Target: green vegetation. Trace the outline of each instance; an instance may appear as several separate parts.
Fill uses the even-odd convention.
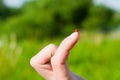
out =
[[[86,33],[82,32],[81,34],[81,38],[77,44],[72,50],[69,58],[68,63],[72,71],[73,71],[79,75],[81,75],[88,79],[89,80],[119,80],[120,78],[120,63],[119,65],[120,60],[119,55],[120,57],[120,51],[119,47],[120,43],[120,39],[116,39],[109,35],[104,36],[103,34],[97,33],[95,36],[94,33]],[[0,69],[1,67],[0,74],[0,79],[3,80],[3,79],[6,80],[34,80],[32,79],[39,80],[43,80],[31,67],[29,63],[30,58],[34,55],[41,49],[45,46],[50,43],[54,43],[58,45],[61,41],[63,39],[50,40],[46,40],[42,42],[41,41],[25,40],[19,43],[17,41],[14,36],[11,41],[11,38],[10,40],[4,37],[2,39],[3,43],[4,42],[2,46],[0,48]]]
[[[111,31],[112,29],[116,29],[119,24],[120,19],[118,15],[117,17],[117,12],[114,11],[101,5],[94,5],[92,2],[92,0],[36,0],[34,1],[26,2],[26,4],[22,7],[18,9],[14,8],[9,8],[5,6],[1,3],[0,10],[0,29],[2,34],[11,35],[9,34],[15,33],[19,39],[30,38],[42,39],[47,37],[48,38],[55,38],[69,33],[74,30],[73,29],[77,27],[77,28],[90,31],[97,30],[99,30],[107,32]],[[44,33],[46,34],[43,34]]]
[[[69,65],[71,70],[77,74],[82,76],[89,80],[119,80],[120,78],[120,63],[119,65],[120,59],[120,48],[119,50],[120,44],[120,34],[119,29],[117,33],[116,31],[120,22],[120,13],[116,12],[115,11],[103,6],[104,5],[94,5],[92,1],[93,0],[32,0],[27,2],[20,8],[10,8],[5,6],[2,2],[2,0],[0,0],[0,80],[43,80],[43,78],[38,75],[32,68],[29,63],[31,57],[35,55],[41,49],[50,43],[54,43],[58,45],[64,37],[65,37],[69,34],[77,27],[80,31],[81,38],[77,44],[72,50],[68,61],[68,65]]]

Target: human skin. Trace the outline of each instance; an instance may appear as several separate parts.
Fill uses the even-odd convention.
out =
[[[73,32],[70,36],[69,36],[64,39],[58,47],[56,45],[52,44],[50,44],[41,50],[38,54],[31,58],[30,63],[33,68],[46,80],[84,80],[84,79],[76,75],[72,72],[69,69],[66,63],[70,51],[77,42],[79,38],[79,34],[78,31]]]

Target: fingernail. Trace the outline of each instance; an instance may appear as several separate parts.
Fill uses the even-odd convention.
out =
[[[74,32],[69,36],[72,37],[79,35],[78,34],[78,32],[74,31],[76,32]]]

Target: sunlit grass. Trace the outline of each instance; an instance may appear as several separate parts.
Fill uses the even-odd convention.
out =
[[[113,38],[113,34],[104,35],[100,33],[90,33],[82,32],[81,35],[81,37],[79,41],[75,47],[71,50],[71,53],[69,57],[68,64],[69,65],[71,70],[77,74],[82,76],[89,80],[119,80],[120,78],[120,63],[119,65],[120,59],[120,48],[119,50],[120,44],[120,40],[117,36],[117,38],[114,36]],[[30,58],[36,54],[41,49],[48,44],[52,42],[58,45],[62,39],[50,40],[40,41],[30,40],[26,40],[19,42],[17,40],[15,36],[16,35],[13,35],[9,37],[5,36],[2,36],[0,39],[0,80],[39,80],[43,80],[31,67],[29,63]]]

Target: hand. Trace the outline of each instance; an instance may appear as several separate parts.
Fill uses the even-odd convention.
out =
[[[67,65],[66,63],[69,53],[69,52],[76,43],[78,41],[79,37],[79,36],[78,32],[75,32],[73,33],[62,41],[59,47],[55,46],[57,45],[51,44],[49,45],[44,48],[36,55],[31,59],[30,63],[35,70],[42,76],[47,80],[83,80],[83,79],[74,74],[69,70]]]

